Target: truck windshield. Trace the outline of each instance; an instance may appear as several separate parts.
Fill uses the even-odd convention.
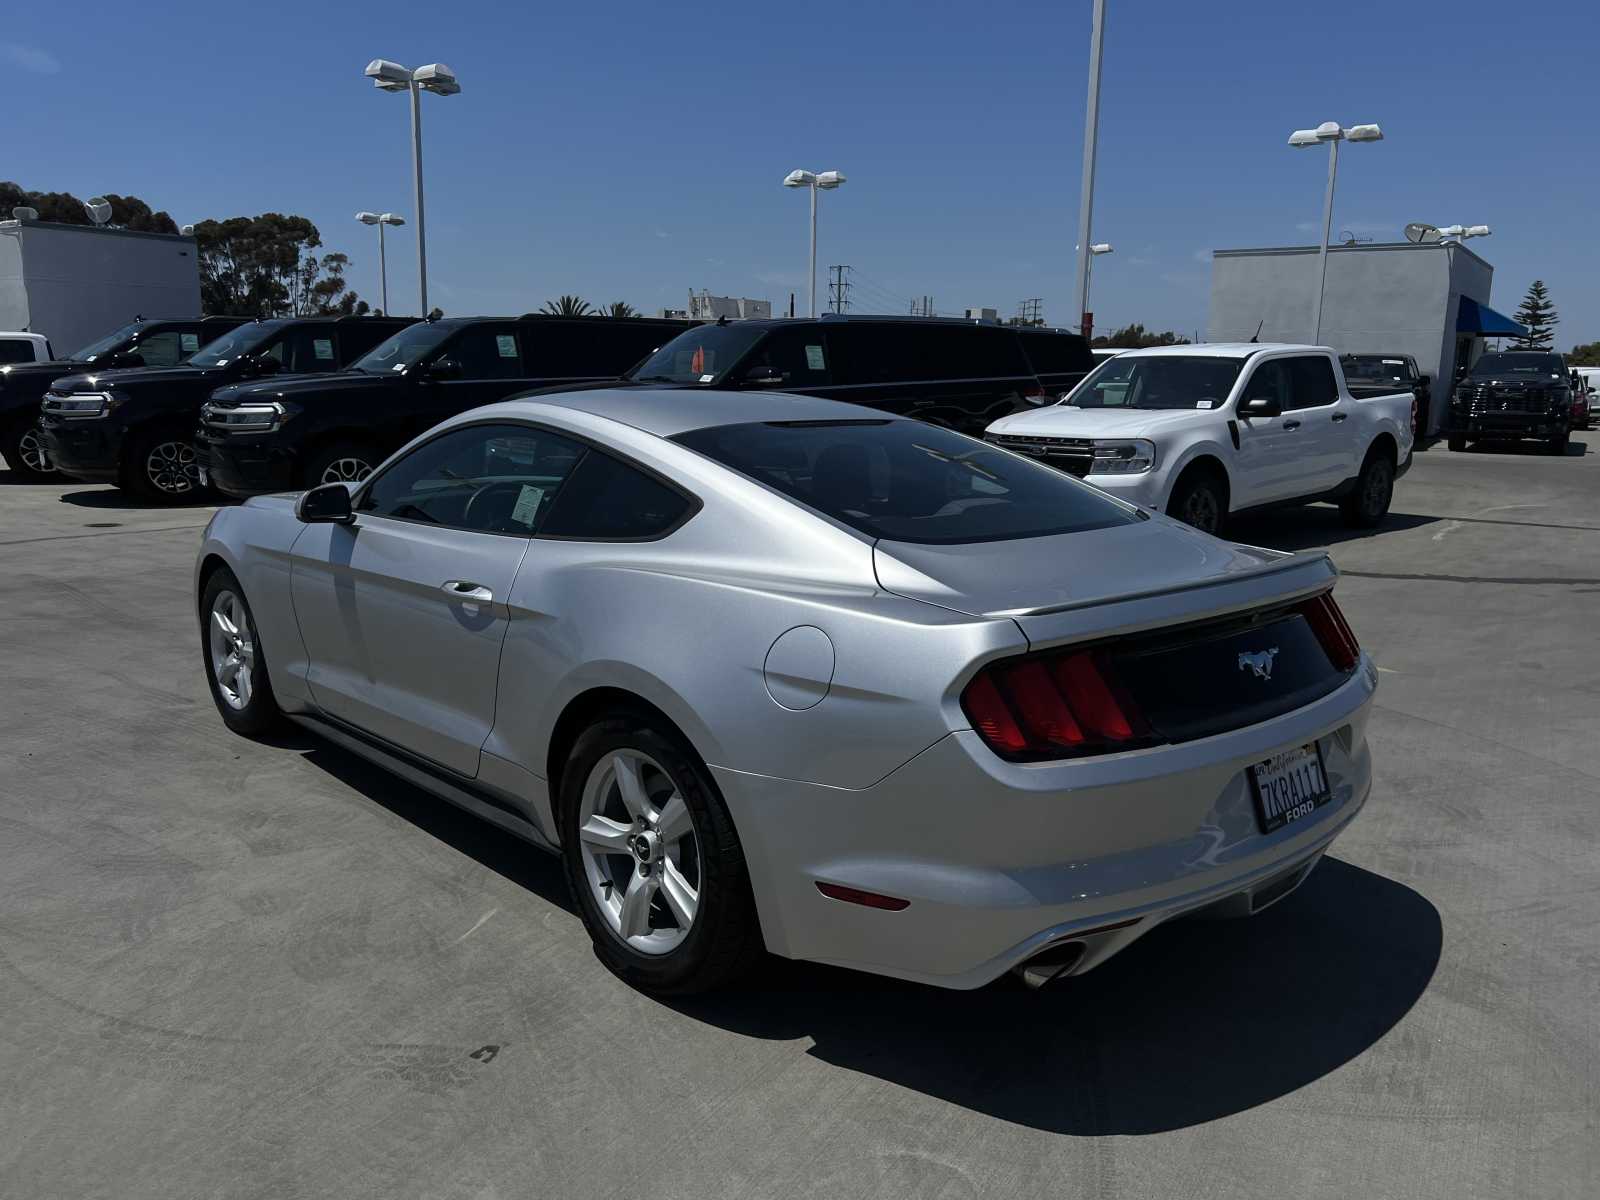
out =
[[[280,334],[284,323],[279,320],[246,324],[220,337],[189,358],[188,365],[200,367],[220,367],[245,355],[260,349]]]
[[[710,385],[722,382],[732,368],[767,331],[763,328],[735,324],[725,325],[707,324],[686,331],[661,347],[625,377],[635,382],[661,382]]]
[[[1567,373],[1560,355],[1553,354],[1522,352],[1499,352],[1486,354],[1471,368],[1470,375],[1474,377],[1533,376],[1546,376],[1561,377]]]
[[[122,348],[140,329],[140,323],[134,322],[123,326],[79,349],[70,356],[71,360],[92,362],[101,356]]]
[[[352,369],[370,374],[387,374],[414,366],[426,358],[462,326],[454,324],[443,324],[436,322],[425,322],[405,327],[352,364]]]
[[[1140,357],[1122,355],[1107,359],[1062,401],[1066,405],[1082,408],[1183,409],[1220,408],[1227,399],[1243,365],[1243,359],[1208,356],[1160,356]]]

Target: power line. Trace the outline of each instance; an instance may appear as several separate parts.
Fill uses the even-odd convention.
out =
[[[828,268],[832,277],[829,282],[829,309],[838,315],[848,311],[850,307],[849,292],[851,284],[849,277],[852,268],[848,265],[835,265]]]
[[[1042,298],[1029,298],[1018,301],[1017,319],[1018,323],[1025,326],[1042,326],[1044,322],[1042,316]]]

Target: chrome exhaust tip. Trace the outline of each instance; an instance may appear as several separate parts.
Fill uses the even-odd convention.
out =
[[[1037,990],[1068,974],[1080,961],[1086,949],[1083,943],[1078,941],[1068,941],[1054,944],[1014,967],[1012,971],[1032,990]]]

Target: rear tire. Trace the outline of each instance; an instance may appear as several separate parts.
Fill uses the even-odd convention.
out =
[[[1227,521],[1228,503],[1226,486],[1215,471],[1199,469],[1186,472],[1175,486],[1167,508],[1168,515],[1182,522],[1214,536],[1222,536]]]
[[[1340,502],[1340,510],[1346,524],[1356,528],[1374,528],[1381,523],[1389,509],[1392,498],[1395,475],[1395,467],[1388,455],[1376,449],[1369,452],[1357,480],[1354,490]]]
[[[236,577],[224,566],[209,575],[200,599],[202,656],[212,697],[225,724],[235,733],[252,737],[267,733],[280,724],[283,716],[277,704],[253,616]]]
[[[153,503],[179,503],[196,499],[204,495],[207,489],[200,483],[195,451],[187,436],[170,429],[149,432],[129,438],[116,482],[120,488],[142,500]]]
[[[358,483],[365,480],[384,457],[370,444],[352,441],[343,441],[330,444],[316,451],[307,459],[302,481],[305,487],[311,488],[332,482]]]
[[[61,478],[58,470],[50,463],[35,429],[29,424],[21,424],[8,431],[0,442],[0,454],[15,477],[24,482],[38,482],[51,481]]]
[[[596,722],[577,739],[562,771],[558,819],[564,864],[575,904],[602,963],[628,985],[656,994],[687,994],[718,988],[758,961],[764,949],[745,858],[731,818],[708,772],[677,734],[652,715],[622,711]]]
[[[1464,452],[1467,448],[1468,443],[1466,437],[1452,434],[1448,436],[1447,443],[1448,449],[1453,452]]]

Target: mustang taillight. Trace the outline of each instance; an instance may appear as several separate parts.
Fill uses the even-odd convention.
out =
[[[1300,610],[1332,664],[1338,671],[1345,672],[1355,668],[1360,658],[1359,644],[1330,592],[1324,593],[1300,605]]]
[[[961,705],[981,739],[1001,757],[1016,760],[1035,760],[1111,752],[1144,743],[1149,731],[1130,699],[1114,684],[1105,655],[1095,651],[1069,651],[1026,656],[998,661],[983,668],[963,690]]]

